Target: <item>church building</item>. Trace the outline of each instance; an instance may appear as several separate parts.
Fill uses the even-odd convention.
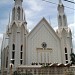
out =
[[[14,69],[15,71],[16,69],[19,65],[31,65],[33,63],[61,63],[65,64],[67,63],[71,63],[70,58],[71,60],[70,55],[72,52],[72,36],[71,29],[68,27],[67,18],[64,11],[64,6],[61,0],[59,0],[58,7],[57,6],[58,14],[57,16],[58,20],[58,29],[55,31],[48,22],[45,18],[42,18],[34,28],[29,32],[27,28],[27,23],[26,19],[22,5],[23,0],[14,0],[14,6],[12,10],[12,18],[10,23],[8,24],[6,33],[4,35],[2,43],[1,54],[1,71],[4,72],[4,71],[9,75],[10,63],[12,62]]]

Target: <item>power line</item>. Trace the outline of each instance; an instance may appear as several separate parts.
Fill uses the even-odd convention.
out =
[[[51,3],[57,5],[59,4],[49,1],[45,0],[41,0],[49,3]],[[74,8],[69,8],[71,7],[63,6],[70,9],[75,10]]]
[[[75,4],[75,2],[74,2],[67,0],[63,0],[74,4]]]

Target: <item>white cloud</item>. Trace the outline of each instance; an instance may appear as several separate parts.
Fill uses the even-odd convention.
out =
[[[38,3],[37,1],[33,0],[34,1],[29,1],[29,3],[31,6],[32,11],[41,11],[42,9],[42,8]]]
[[[25,8],[24,8],[25,14],[26,16],[25,16],[28,23],[27,25],[29,30],[32,30],[36,23],[35,19],[36,20],[36,18],[38,18],[39,14],[45,8],[42,6],[43,3],[41,3],[39,4],[39,0],[25,0],[23,1],[23,5]],[[27,4],[26,7],[25,4]],[[34,20],[33,20],[34,17]],[[27,7],[27,8],[26,8]],[[38,16],[37,15],[38,15]],[[37,16],[37,17],[36,17]]]
[[[25,8],[24,8],[26,15],[27,20],[32,19],[38,15],[39,17],[38,13],[40,13],[44,8],[42,5],[42,3],[39,4],[39,0],[25,0],[27,1],[24,0],[23,3],[28,5],[24,6],[26,5],[23,5]],[[27,7],[28,8],[26,8],[26,7]]]
[[[73,39],[75,39],[75,23],[71,24],[68,26],[71,28]]]
[[[75,23],[71,24],[69,24],[69,27],[73,27],[71,26],[75,27]]]
[[[0,34],[0,39],[4,38],[3,37],[3,34]]]
[[[10,2],[10,0],[0,0],[0,4],[5,4]]]
[[[31,10],[37,12],[35,11],[40,11],[44,8],[40,5],[42,4],[39,4],[39,0],[28,0],[24,1],[26,4],[26,1],[29,5]]]
[[[27,18],[31,18],[34,14],[33,15],[33,11],[29,10],[25,10],[26,16]]]
[[[34,28],[34,25],[33,21],[29,20],[27,20],[27,28],[29,32]]]

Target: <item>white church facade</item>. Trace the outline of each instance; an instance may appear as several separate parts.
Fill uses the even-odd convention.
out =
[[[14,65],[14,69],[15,69],[20,65],[31,65],[33,63],[61,63],[65,64],[67,63],[71,63],[70,59],[71,61],[70,55],[72,52],[72,35],[71,30],[68,26],[67,22],[67,18],[64,12],[64,6],[61,1],[62,0],[59,0],[58,7],[58,30],[57,28],[56,33],[54,30],[45,18],[42,18],[40,22],[35,26],[33,30],[30,31],[32,32],[28,32],[26,19],[24,15],[24,11],[22,7],[22,4],[23,0],[14,0],[15,2],[14,6],[12,10],[12,18],[11,23],[8,24],[8,27],[3,39],[2,46],[1,57],[2,55],[1,60],[1,65],[2,73],[4,70],[7,71],[7,75],[9,74],[10,64],[12,60],[12,64]],[[5,43],[6,41],[6,45]]]

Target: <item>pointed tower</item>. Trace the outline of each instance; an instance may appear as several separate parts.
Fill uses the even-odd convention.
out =
[[[67,20],[66,16],[64,12],[64,6],[61,0],[59,0],[58,7],[58,28],[56,33],[57,33],[61,41],[61,51],[62,59],[62,63],[66,64],[64,63],[70,63],[71,62],[70,59],[70,55],[72,51],[72,34],[70,29],[67,24]]]
[[[13,20],[18,21],[23,21],[24,19],[24,12],[22,6],[22,4],[23,0],[14,0],[15,2],[14,6],[12,10],[12,21],[15,21]]]
[[[26,37],[28,33],[27,28],[27,23],[25,17],[24,10],[23,12],[22,4],[23,0],[14,0],[15,4],[14,2],[14,6],[12,10],[12,20],[11,21],[8,30],[9,28],[8,32],[9,40],[9,49],[8,60],[8,64],[9,64],[12,62],[14,66],[15,69],[18,65],[25,65],[26,63]],[[8,72],[9,70],[9,65],[8,66]]]
[[[58,9],[58,27],[61,28],[67,28],[68,27],[67,24],[67,20],[66,16],[64,12],[64,6],[61,1],[62,0],[59,0]]]

